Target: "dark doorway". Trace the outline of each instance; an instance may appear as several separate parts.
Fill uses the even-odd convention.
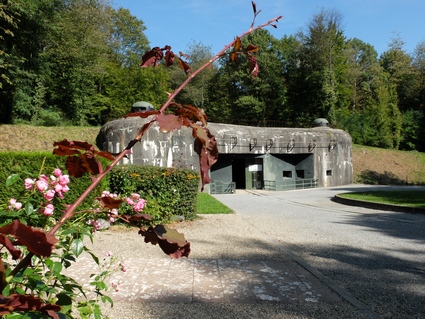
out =
[[[236,189],[244,189],[246,188],[245,163],[245,159],[241,158],[234,158],[232,162],[232,181],[236,183]]]

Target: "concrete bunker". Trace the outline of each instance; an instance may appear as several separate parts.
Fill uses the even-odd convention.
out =
[[[213,165],[210,172],[211,182],[206,191],[213,193],[231,193],[238,189],[286,190],[304,188],[338,186],[351,184],[353,171],[352,162],[352,144],[350,135],[346,132],[323,125],[311,128],[266,128],[214,123],[209,123],[208,127],[217,140],[219,155],[217,163]],[[193,151],[193,138],[190,129],[185,128],[166,134],[160,132],[158,126],[154,125],[134,148],[132,154],[120,164],[134,164],[199,169],[198,155]],[[115,120],[107,123],[101,128],[97,140],[98,147],[109,152],[120,152],[148,120],[135,117]]]

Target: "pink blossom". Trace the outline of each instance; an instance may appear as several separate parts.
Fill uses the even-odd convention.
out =
[[[62,191],[63,187],[62,185],[58,184],[54,187],[55,192],[59,192],[58,193]]]
[[[131,197],[130,198],[134,200],[139,200],[140,199],[140,195],[137,193],[132,193]]]
[[[12,210],[16,208],[18,210],[20,210],[22,207],[22,203],[19,202],[18,203],[16,199],[12,198],[11,198],[9,202],[11,204],[8,207],[9,210]]]
[[[112,223],[116,222],[115,221],[115,218],[111,216],[109,218],[109,222]]]
[[[32,190],[34,186],[35,182],[35,180],[28,178],[26,178],[24,182],[25,186],[26,189],[28,190]]]
[[[51,204],[47,204],[44,210],[43,214],[47,216],[51,216],[52,215],[54,210],[54,206]]]
[[[106,257],[110,257],[114,255],[113,254],[112,251],[108,251],[104,256]]]
[[[43,192],[48,189],[48,181],[44,179],[40,179],[35,182],[37,188],[39,192]]]
[[[69,191],[69,187],[66,185],[64,186],[62,186],[62,192],[65,193]]]
[[[142,199],[141,199],[133,206],[133,210],[137,212],[141,212],[144,208],[146,203],[146,200]]]
[[[112,209],[110,213],[111,213],[111,215],[117,216],[118,215],[118,211],[115,207],[114,209]]]
[[[62,175],[62,171],[58,168],[57,167],[54,171],[54,175],[57,177],[61,176]]]
[[[69,176],[67,175],[61,175],[57,178],[59,179],[59,184],[63,186],[66,186],[70,181]]]
[[[125,198],[125,200],[127,203],[128,204],[133,206],[134,204],[135,206],[135,202],[130,198]]]
[[[44,198],[49,201],[50,201],[54,198],[55,194],[55,191],[51,189],[50,189],[44,194]]]
[[[94,230],[95,231],[99,230],[101,227],[101,225],[99,221],[95,220],[90,220],[87,222],[88,224],[93,226]]]

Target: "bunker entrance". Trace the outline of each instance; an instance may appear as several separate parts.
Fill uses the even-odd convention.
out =
[[[264,154],[260,155],[246,154],[219,154],[218,161],[211,167],[211,176],[210,193],[232,193],[237,189],[255,189],[278,190],[284,190],[315,187],[314,170],[314,159],[313,154]]]

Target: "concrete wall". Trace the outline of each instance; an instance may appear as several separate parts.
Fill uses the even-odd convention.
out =
[[[217,140],[219,154],[219,161],[211,168],[211,180],[231,181],[234,176],[245,169],[246,188],[251,188],[254,175],[250,170],[255,164],[262,162],[262,179],[280,182],[290,177],[284,177],[283,171],[292,171],[291,178],[296,180],[298,171],[303,171],[304,179],[311,178],[318,178],[318,187],[325,187],[351,184],[353,171],[352,160],[352,144],[350,135],[344,131],[325,127],[307,128],[264,128],[213,123],[209,123],[208,127]],[[199,169],[199,162],[197,154],[193,150],[193,140],[191,129],[183,128],[168,134],[160,132],[158,126],[154,125],[133,149],[133,153],[122,164],[131,163],[135,164]],[[98,147],[104,150],[117,153],[124,149],[128,142],[136,136],[139,130],[147,120],[139,118],[129,118],[112,121],[106,124],[101,128],[97,141]],[[244,169],[238,166],[245,165]]]

